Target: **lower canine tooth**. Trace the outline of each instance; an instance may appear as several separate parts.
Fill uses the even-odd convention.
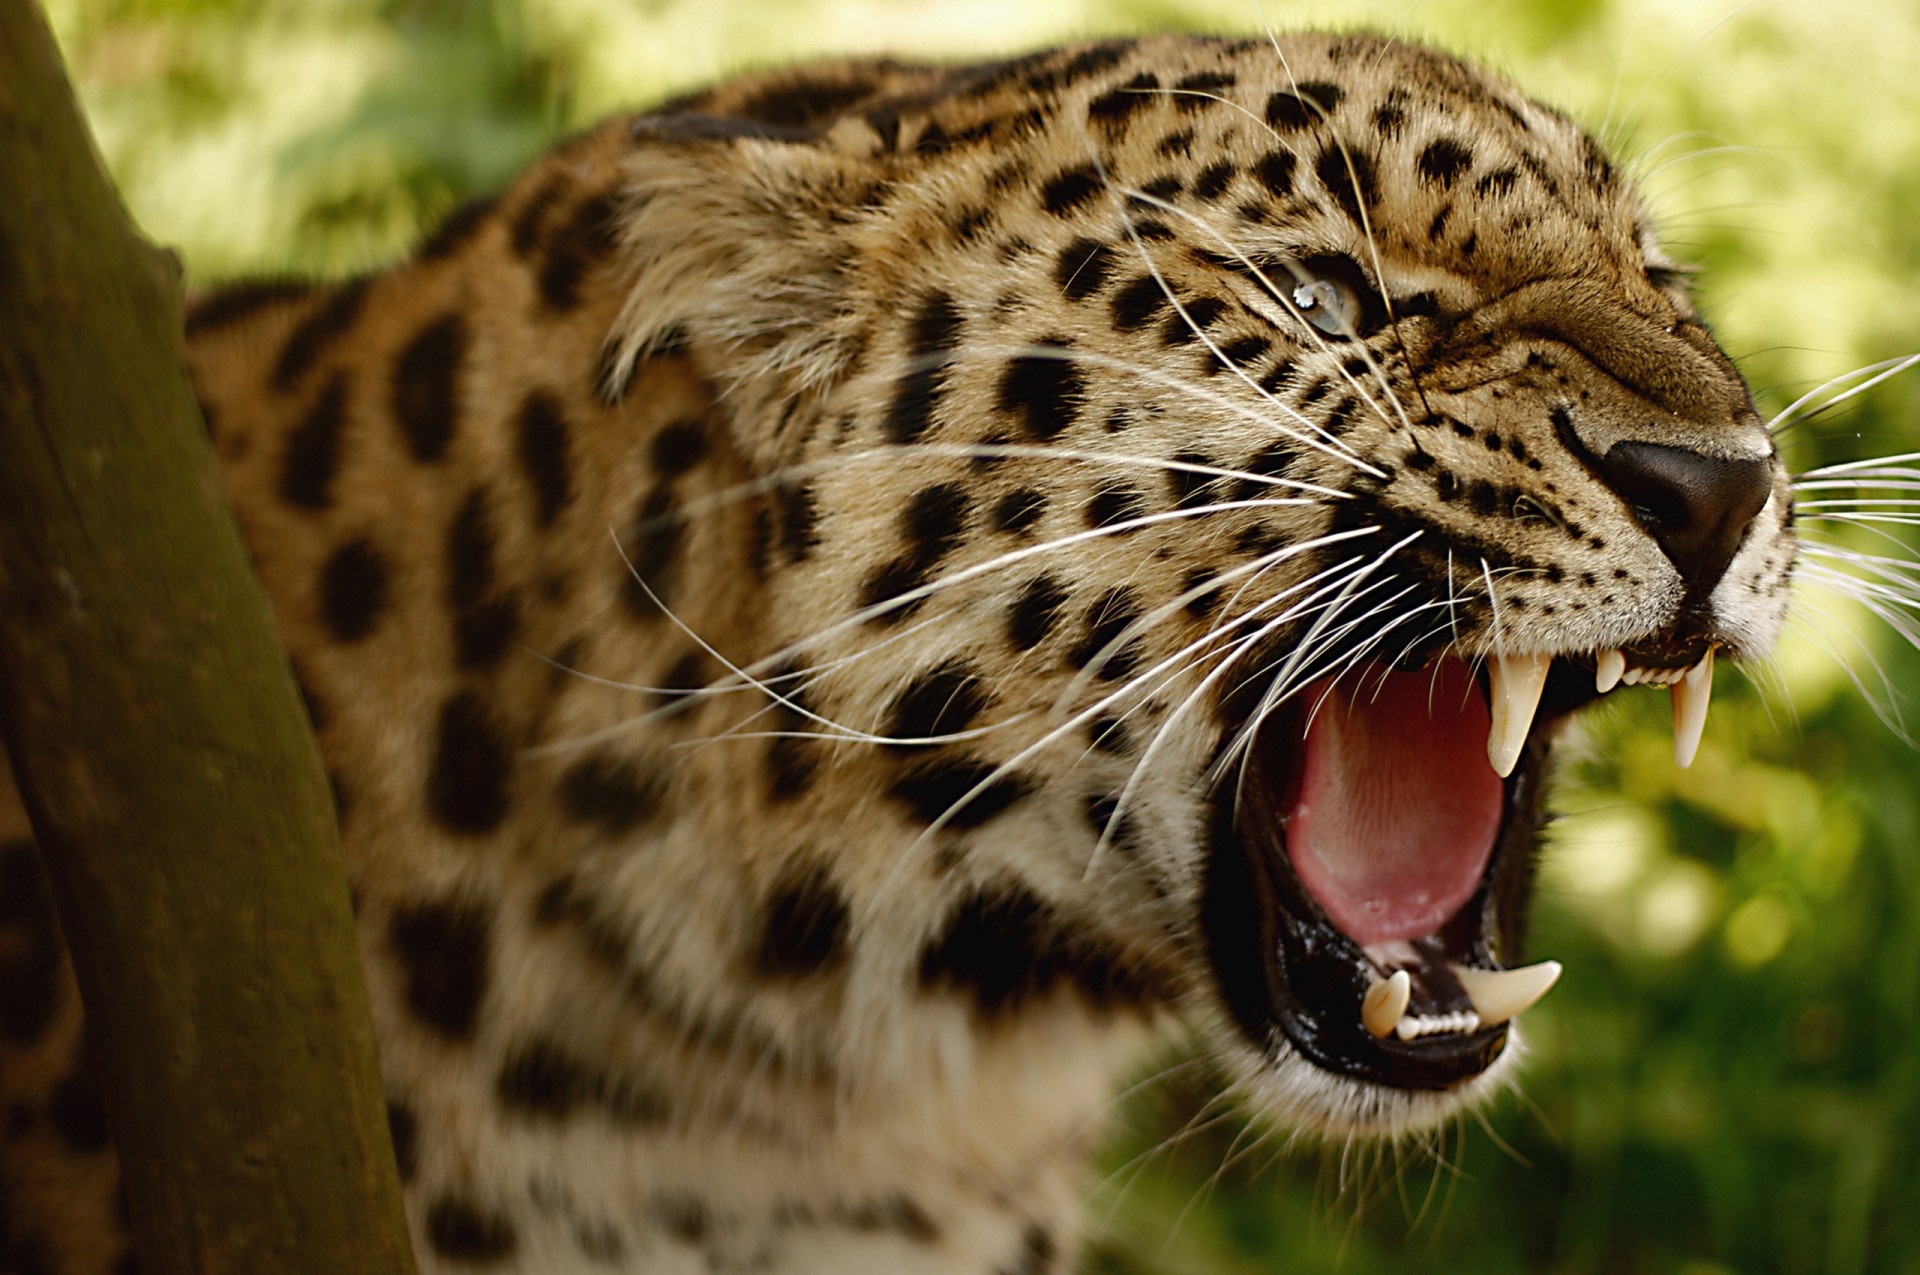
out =
[[[1387,1036],[1401,1019],[1410,1001],[1410,974],[1405,970],[1399,970],[1387,979],[1375,979],[1363,999],[1361,1014],[1363,1024],[1368,1032],[1379,1039]]]
[[[1626,661],[1623,653],[1617,649],[1610,649],[1599,652],[1596,661],[1596,693],[1604,694],[1619,684],[1626,670]]]
[[[1713,666],[1713,650],[1710,646],[1700,661],[1671,685],[1672,709],[1674,729],[1675,761],[1680,768],[1687,768],[1696,755],[1702,738],[1710,697]]]
[[[1507,1021],[1534,1004],[1555,984],[1563,967],[1556,961],[1548,961],[1512,970],[1487,970],[1455,965],[1451,970],[1473,1005],[1482,1025],[1491,1026]]]
[[[1489,663],[1491,723],[1487,746],[1489,761],[1496,773],[1503,778],[1511,775],[1523,748],[1535,714],[1552,657],[1544,655],[1496,656]]]

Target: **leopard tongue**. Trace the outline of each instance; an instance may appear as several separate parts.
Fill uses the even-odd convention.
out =
[[[1503,783],[1485,761],[1490,715],[1486,701],[1462,662],[1449,659],[1428,670],[1366,674],[1356,686],[1312,687],[1306,702],[1320,701],[1303,741],[1297,796],[1286,816],[1286,849],[1299,881],[1341,931],[1360,944],[1421,937],[1436,931],[1476,892],[1502,820]]]

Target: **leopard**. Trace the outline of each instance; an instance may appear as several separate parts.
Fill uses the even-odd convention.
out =
[[[461,207],[391,268],[343,280],[237,282],[193,298],[183,322],[205,424],[331,775],[411,1237],[423,1272],[899,1272],[1044,1275],[1076,1266],[1092,1162],[1120,1083],[1158,1043],[1192,1033],[1261,1120],[1329,1139],[1412,1140],[1511,1086],[1523,1050],[1517,1021],[1559,972],[1524,960],[1534,864],[1555,744],[1587,705],[1637,683],[1669,691],[1680,765],[1699,743],[1715,663],[1763,657],[1781,630],[1796,552],[1791,481],[1740,373],[1703,322],[1633,183],[1581,125],[1476,65],[1416,42],[1345,33],[1111,38],[968,65],[860,57],[747,73],[562,141],[497,196]],[[0,1161],[11,1270],[134,1270],[107,1123],[84,1063],[84,1023],[23,817],[0,802],[0,1085],[12,1114]]]

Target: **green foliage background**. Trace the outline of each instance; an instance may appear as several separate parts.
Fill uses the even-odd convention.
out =
[[[1592,716],[1560,787],[1534,946],[1569,966],[1561,988],[1528,1018],[1533,1053],[1524,1093],[1424,1150],[1312,1149],[1222,1114],[1193,1066],[1176,1067],[1127,1101],[1096,1204],[1096,1270],[1216,1275],[1261,1271],[1822,1272],[1920,1272],[1920,758],[1876,715],[1896,716],[1905,688],[1920,686],[1920,657],[1841,598],[1809,592],[1778,658],[1744,676],[1723,668],[1703,755],[1689,772],[1672,767],[1664,695],[1629,690]],[[748,65],[857,48],[944,57],[1007,52],[1071,36],[1128,30],[1358,24],[1428,38],[1485,60],[1591,125],[1638,170],[1678,251],[1701,264],[1704,305],[1769,411],[1849,368],[1920,350],[1920,13],[1911,0],[1754,0],[1355,0],[1346,4],[1240,0],[707,0],[51,0],[49,5],[108,161],[149,233],[181,247],[194,277],[359,270],[397,256],[421,228],[466,196],[498,185],[557,133]],[[1918,372],[1783,439],[1797,467],[1920,445]],[[1849,544],[1882,549],[1887,529],[1856,529]]]

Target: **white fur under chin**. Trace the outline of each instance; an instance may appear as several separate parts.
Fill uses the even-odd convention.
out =
[[[1526,1051],[1517,1023],[1510,1026],[1508,1044],[1498,1058],[1481,1073],[1446,1091],[1410,1091],[1339,1076],[1312,1064],[1285,1045],[1278,1055],[1261,1058],[1224,1025],[1213,1032],[1214,1052],[1234,1069],[1232,1088],[1262,1120],[1322,1141],[1370,1140],[1392,1144],[1421,1138],[1482,1107],[1511,1086]]]

